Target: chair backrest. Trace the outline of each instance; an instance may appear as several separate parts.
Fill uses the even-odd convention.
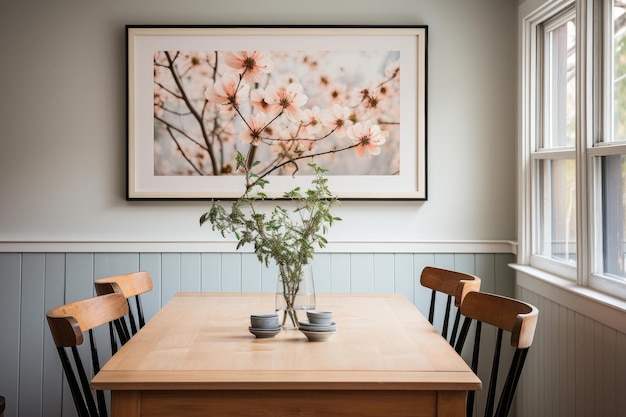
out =
[[[137,318],[129,304],[129,318],[132,335],[136,334],[138,330],[145,325],[145,321],[141,302],[140,295],[153,289],[153,284],[150,276],[148,272],[142,271],[138,272],[102,278],[95,281],[95,286],[97,294],[101,295],[113,293],[123,294],[126,299],[134,298],[137,312]]]
[[[100,362],[93,329],[106,323],[115,322],[128,313],[128,305],[126,300],[121,294],[109,294],[102,296],[82,300],[63,305],[49,311],[46,315],[53,340],[57,348],[79,417],[106,417],[107,413],[104,395],[103,391],[96,391],[96,400],[94,400],[89,384],[89,380],[78,348],[84,341],[84,333],[88,331],[90,344],[91,360],[94,374],[100,371]],[[122,345],[126,341],[117,322],[119,335]]]
[[[476,322],[475,335],[471,368],[477,374],[480,345],[480,339],[483,323],[493,326],[497,329],[493,362],[491,368],[491,375],[488,389],[484,416],[504,417],[508,415],[529,348],[533,341],[538,315],[538,309],[527,303],[503,296],[481,292],[471,292],[466,295],[461,306],[461,312],[465,317],[457,345],[454,349],[460,354],[463,348],[472,320]],[[497,407],[494,414],[496,396],[497,378],[501,361],[502,339],[504,330],[511,334],[510,344],[514,348],[514,352],[503,387],[500,394]],[[467,410],[467,416],[471,417],[473,413],[475,392],[471,391],[468,395]]]
[[[451,345],[455,345],[461,313],[460,308],[461,302],[468,292],[480,290],[481,281],[479,277],[466,273],[445,269],[427,266],[423,270],[420,277],[420,284],[425,287],[432,289],[428,320],[433,325],[437,292],[442,293],[447,295],[446,309],[441,332],[444,338],[448,339],[448,331],[450,315],[453,301],[456,308],[455,318],[449,340]]]

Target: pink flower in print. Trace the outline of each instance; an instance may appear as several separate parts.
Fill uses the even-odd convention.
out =
[[[305,109],[303,112],[303,116],[302,121],[308,135],[313,136],[321,130],[323,126],[321,120],[321,112],[319,106],[315,106],[311,109]]]
[[[230,73],[224,75],[216,82],[212,85],[209,85],[205,91],[205,96],[208,101],[217,104],[225,106],[224,110],[229,111],[238,106],[246,100],[250,87],[236,74]]]
[[[269,113],[270,106],[265,100],[265,95],[263,89],[258,88],[251,91],[250,94],[250,101],[251,105],[260,111],[264,113]]]
[[[328,112],[322,116],[321,120],[323,125],[332,129],[334,129],[334,133],[337,137],[341,138],[345,137],[347,129],[352,123],[350,120],[351,112],[350,108],[336,104],[335,103]]]
[[[273,67],[273,63],[270,51],[239,51],[235,52],[227,52],[225,55],[225,61],[226,65],[235,70],[242,75],[245,80],[250,83],[262,81],[261,80],[262,75],[270,72]]]
[[[263,113],[259,113],[255,115],[252,115],[245,121],[242,120],[241,124],[243,129],[239,137],[241,141],[247,144],[258,145],[261,139],[261,134],[266,126],[267,116]]]
[[[399,77],[400,73],[400,62],[401,61],[397,60],[388,64],[388,65],[385,69],[385,75],[391,78]]]
[[[355,149],[358,156],[364,156],[366,152],[370,155],[376,155],[380,154],[381,150],[379,146],[384,144],[386,140],[385,134],[378,125],[372,125],[371,121],[367,121],[364,123],[357,123],[347,129],[347,135],[353,142],[353,144],[358,144]]]
[[[308,101],[308,97],[303,94],[303,88],[301,84],[292,83],[284,87],[277,87],[273,85],[268,86],[265,90],[265,101],[270,105],[270,109],[273,114],[284,112],[288,119],[294,122],[300,121],[301,117],[301,112],[300,107],[304,105]]]

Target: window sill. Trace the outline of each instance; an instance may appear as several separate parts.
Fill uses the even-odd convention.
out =
[[[524,288],[603,324],[611,327],[622,333],[626,333],[626,301],[586,287],[579,286],[574,282],[526,265],[513,264],[509,265],[516,271],[516,284],[520,287]]]

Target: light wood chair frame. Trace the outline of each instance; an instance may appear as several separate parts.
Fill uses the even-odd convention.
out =
[[[74,302],[63,305],[49,311],[46,316],[53,340],[56,346],[72,396],[79,417],[104,417],[108,415],[103,391],[97,390],[95,401],[92,394],[88,377],[78,347],[84,343],[84,333],[88,332],[92,366],[95,375],[100,369],[100,361],[94,336],[93,329],[104,324],[114,322],[119,334],[120,346],[128,341],[122,331],[119,319],[125,316],[128,312],[128,304],[125,298],[119,294],[109,294],[103,296],[95,297]],[[112,339],[111,344],[113,354],[117,349]]]
[[[442,293],[447,295],[445,315],[441,332],[443,337],[448,339],[448,333],[450,314],[453,302],[457,308],[449,340],[451,345],[455,345],[461,318],[461,312],[460,308],[463,298],[470,292],[480,290],[481,283],[481,279],[474,275],[457,271],[429,266],[423,269],[420,278],[420,284],[425,287],[432,289],[431,296],[428,321],[432,324],[434,323],[435,306],[437,292]]]
[[[135,273],[124,274],[98,279],[94,282],[95,288],[98,295],[114,293],[122,294],[127,300],[129,304],[129,311],[128,315],[130,324],[131,335],[133,335],[145,325],[145,320],[140,295],[153,289],[153,283],[150,274],[144,271],[134,272]],[[134,298],[137,316],[135,319],[134,313],[130,305],[130,298]]]
[[[461,306],[461,314],[465,316],[458,342],[455,347],[456,351],[461,354],[472,320],[476,322],[471,368],[477,374],[481,340],[482,324],[486,323],[497,328],[496,342],[485,408],[484,416],[506,417],[509,412],[528,352],[534,337],[538,316],[538,309],[532,305],[515,299],[499,295],[482,292],[471,292],[466,295]],[[499,400],[494,415],[498,371],[500,364],[503,334],[506,330],[511,336],[511,345],[515,350]],[[467,417],[471,417],[473,413],[475,394],[474,390],[468,393],[467,410]]]

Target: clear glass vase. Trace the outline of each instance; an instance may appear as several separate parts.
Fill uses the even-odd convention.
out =
[[[298,329],[298,321],[306,319],[306,310],[310,310],[315,309],[316,301],[313,274],[311,264],[309,264],[299,266],[279,266],[279,272],[275,299],[276,311],[279,316],[279,322],[283,329]]]

